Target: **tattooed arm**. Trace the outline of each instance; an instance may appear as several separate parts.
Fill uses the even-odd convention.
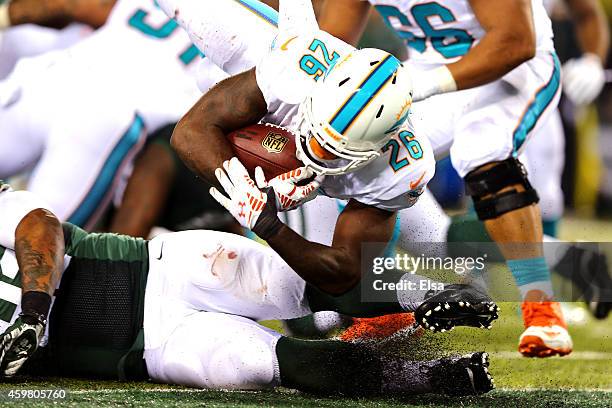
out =
[[[255,68],[229,78],[221,82],[202,97],[186,115],[180,121],[174,131],[172,138],[172,145],[180,157],[190,169],[213,185],[220,187],[214,173],[216,168],[222,168],[222,163],[234,156],[232,148],[225,135],[233,131],[259,122],[267,112],[267,105],[262,93],[259,88],[256,79]]]
[[[64,245],[64,239],[62,227],[58,219],[49,211],[42,209],[36,209],[27,214],[18,225],[15,234],[15,251],[18,263],[22,276],[22,292],[42,292],[52,296],[61,276],[63,267]]]
[[[28,23],[58,28],[62,27],[72,22],[78,22],[86,24],[96,28],[102,26],[106,21],[116,1],[114,0],[11,0],[9,4],[9,18],[11,25],[27,24]]]

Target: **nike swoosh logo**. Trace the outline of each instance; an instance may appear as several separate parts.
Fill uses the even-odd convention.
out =
[[[410,182],[410,189],[413,190],[418,187],[424,178],[426,173],[424,171],[423,173],[418,180],[414,181],[415,182]]]
[[[161,260],[162,259],[163,253],[164,242],[162,241],[160,249],[159,257],[156,258],[157,260]]]
[[[287,51],[288,49],[288,45],[297,38],[299,37],[295,36],[288,40],[283,44],[281,45],[280,49],[284,51]]]

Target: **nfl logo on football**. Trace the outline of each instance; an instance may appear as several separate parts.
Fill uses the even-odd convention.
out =
[[[285,147],[289,140],[289,139],[281,134],[277,133],[269,133],[262,142],[262,146],[270,153],[281,153]]]

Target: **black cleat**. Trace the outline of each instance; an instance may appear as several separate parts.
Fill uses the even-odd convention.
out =
[[[468,355],[445,358],[440,360],[440,364],[435,367],[431,372],[433,386],[442,393],[455,396],[478,395],[486,393],[495,388],[494,381],[488,370],[489,364],[489,357],[487,352],[475,352]]]
[[[426,329],[436,332],[443,332],[451,330],[456,326],[466,326],[490,329],[493,321],[498,318],[499,308],[488,295],[471,286],[462,284],[446,285],[444,290],[431,293],[415,312],[415,316],[417,323]]]
[[[607,256],[596,248],[585,244],[575,244],[569,249],[564,258],[552,269],[560,275],[571,280],[582,296],[593,316],[598,319],[606,319],[612,307],[612,279],[610,275]]]

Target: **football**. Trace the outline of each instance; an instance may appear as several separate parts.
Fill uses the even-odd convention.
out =
[[[232,145],[236,156],[247,169],[252,178],[254,175],[254,169],[258,166],[262,167],[267,180],[289,171],[304,166],[296,157],[295,137],[293,133],[281,127],[268,124],[255,124],[230,133],[227,137]]]

